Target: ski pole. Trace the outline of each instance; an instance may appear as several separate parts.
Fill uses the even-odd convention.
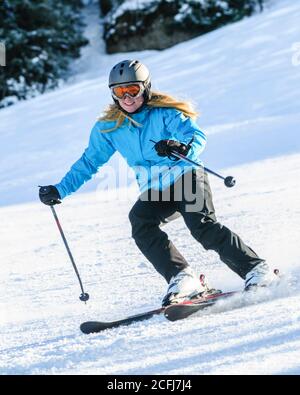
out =
[[[172,150],[171,152],[173,157],[174,156],[199,167],[203,167],[205,171],[216,176],[217,177],[224,180],[224,183],[226,187],[233,187],[236,183],[236,181],[234,177],[230,176],[224,177],[221,175],[199,164],[187,158],[183,155],[177,152]]]
[[[185,161],[198,167],[202,167],[204,170],[205,171],[216,176],[217,177],[224,180],[224,183],[226,187],[233,187],[236,183],[236,181],[234,177],[230,176],[224,177],[221,175],[199,164],[179,153],[173,150],[171,150],[171,155],[179,159],[181,159]],[[151,140],[150,139],[151,142],[156,143],[155,141]]]
[[[65,246],[66,248],[73,267],[77,276],[80,286],[82,292],[79,298],[82,301],[86,302],[89,298],[89,294],[84,292],[83,285],[77,268],[73,257],[69,247],[63,231],[59,221],[55,210],[53,206],[50,206],[54,218],[59,230]]]

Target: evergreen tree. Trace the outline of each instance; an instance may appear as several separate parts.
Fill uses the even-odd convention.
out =
[[[104,30],[104,37],[108,53],[135,51],[147,49],[165,49],[179,42],[190,39],[218,28],[227,24],[235,22],[258,11],[262,11],[264,0],[169,0],[127,1],[119,4],[117,0],[107,0],[112,7],[105,17]]]
[[[0,84],[0,107],[6,105],[17,99],[25,99],[30,96],[34,96],[38,92],[42,93],[57,86],[60,79],[65,77],[68,69],[69,61],[80,56],[80,48],[88,42],[83,36],[83,24],[80,17],[80,12],[82,5],[81,0],[1,0],[0,5],[0,41],[5,43],[6,51],[6,67],[1,67]]]

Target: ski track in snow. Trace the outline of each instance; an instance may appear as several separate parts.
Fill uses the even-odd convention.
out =
[[[1,266],[0,289],[0,374],[300,374],[300,287],[299,234],[300,212],[299,204],[300,186],[299,90],[300,68],[292,65],[291,44],[299,40],[300,5],[292,0],[278,2],[264,13],[161,52],[149,51],[128,56],[137,56],[150,65],[158,89],[175,92],[173,81],[181,81],[175,86],[194,97],[203,113],[202,126],[208,133],[208,146],[204,156],[206,165],[237,177],[237,186],[227,190],[218,179],[210,177],[216,211],[219,221],[237,233],[274,268],[278,268],[286,275],[276,290],[262,290],[262,294],[227,300],[202,313],[172,324],[159,315],[150,320],[88,336],[82,335],[79,330],[80,322],[87,320],[113,320],[157,307],[166,289],[165,283],[138,250],[130,236],[128,214],[137,194],[136,187],[124,188],[117,199],[114,195],[97,189],[97,178],[80,192],[66,199],[57,212],[90,299],[86,305],[79,301],[80,289],[49,208],[37,202],[37,185],[57,182],[83,150],[93,121],[109,96],[106,87],[106,75],[111,65],[120,60],[120,55],[101,56],[99,78],[95,77],[96,65],[63,88],[0,112],[1,139],[0,152],[0,219]],[[198,273],[204,272],[212,284],[225,291],[242,288],[244,282],[220,262],[216,253],[204,250],[188,233],[182,218],[164,226],[172,240]],[[185,67],[173,64],[175,59],[185,59]],[[118,156],[111,163],[118,166]]]

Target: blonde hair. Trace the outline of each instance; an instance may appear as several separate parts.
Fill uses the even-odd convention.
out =
[[[194,108],[193,104],[188,101],[180,100],[170,95],[158,92],[152,92],[151,99],[147,102],[147,106],[154,108],[162,107],[167,108],[173,108],[178,110],[182,112],[185,116],[189,117],[194,120],[199,116],[198,112]],[[119,128],[123,123],[127,119],[132,123],[137,126],[142,126],[128,115],[121,111],[117,104],[111,104],[98,119],[100,121],[116,122],[115,126],[109,129],[101,130],[101,132],[105,133],[113,131]]]

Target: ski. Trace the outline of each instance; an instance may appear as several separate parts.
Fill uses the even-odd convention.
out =
[[[93,321],[88,321],[81,324],[80,329],[84,334],[97,333],[107,329],[115,328],[121,326],[129,325],[133,323],[149,319],[156,315],[164,314],[165,317],[170,321],[175,321],[187,318],[187,317],[211,306],[222,300],[229,298],[234,295],[243,294],[245,290],[241,290],[225,292],[215,290],[215,292],[210,294],[193,299],[159,308],[127,317],[123,319],[109,322]],[[279,273],[279,269],[275,269],[274,272],[277,276],[282,277]],[[203,281],[203,275],[199,278]],[[247,290],[247,293],[252,291]]]
[[[129,325],[133,323],[141,321],[151,319],[154,315],[158,315],[164,312],[165,308],[161,306],[160,308],[131,316],[125,318],[120,320],[112,321],[108,322],[94,321],[89,321],[82,323],[80,327],[81,331],[85,334],[97,333],[107,329],[116,328],[116,327]]]
[[[213,305],[219,301],[238,294],[242,295],[245,291],[247,292],[251,292],[251,287],[247,290],[237,291],[223,292],[221,291],[192,300],[185,301],[181,303],[176,304],[172,304],[166,307],[164,311],[164,315],[167,319],[171,321],[175,321],[183,319],[188,317],[193,314],[197,313],[199,311],[207,308]],[[278,269],[274,269],[274,274],[280,278],[282,277]],[[253,289],[255,290],[255,286]],[[201,275],[200,278],[201,281]]]
[[[150,319],[155,315],[163,314],[168,320],[173,321],[186,318],[202,309],[206,308],[214,304],[219,300],[234,295],[240,291],[234,291],[232,292],[222,293],[222,292],[215,294],[209,295],[192,300],[152,310],[127,317],[123,319],[109,322],[93,321],[88,321],[81,324],[80,329],[85,334],[97,333],[107,329],[115,328],[121,326],[125,326],[137,322]]]
[[[172,304],[166,307],[164,311],[164,315],[167,319],[171,321],[175,321],[187,318],[191,315],[196,313],[201,310],[205,309],[213,305],[219,301],[240,293],[242,291],[234,291],[230,292],[223,293],[221,292],[192,300],[191,300],[176,304]]]

